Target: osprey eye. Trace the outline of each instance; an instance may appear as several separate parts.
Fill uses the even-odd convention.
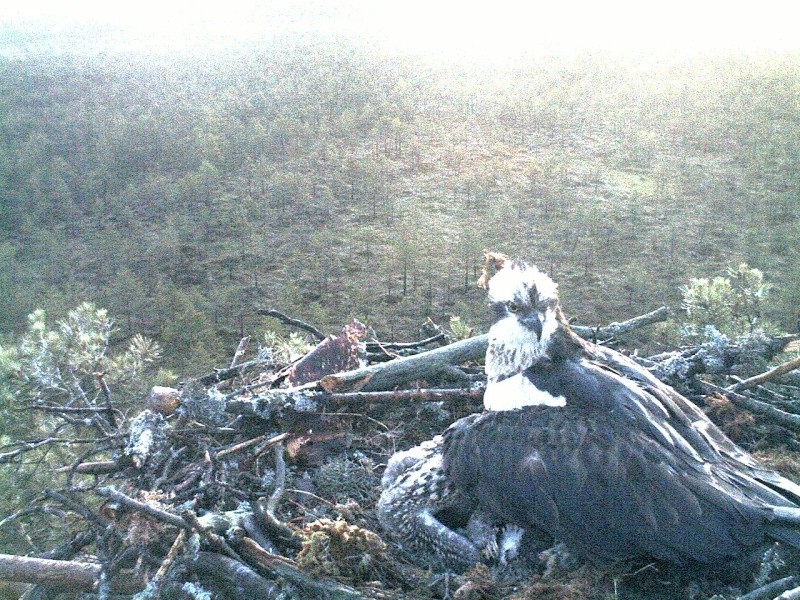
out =
[[[518,303],[514,302],[510,302],[507,306],[509,311],[512,313],[516,313],[520,311],[521,307]]]

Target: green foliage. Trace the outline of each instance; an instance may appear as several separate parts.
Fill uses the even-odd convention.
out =
[[[109,345],[113,326],[106,310],[98,308],[87,302],[69,312],[66,319],[57,322],[54,327],[49,328],[44,310],[38,309],[28,316],[28,332],[22,337],[18,346],[19,373],[35,401],[46,401],[62,404],[73,401],[78,397],[97,397],[99,390],[93,380],[101,373],[107,384],[113,386],[133,385],[138,390],[144,389],[145,384],[137,381],[143,371],[153,365],[161,357],[158,344],[138,334],[133,337],[124,352],[109,356]]]
[[[71,442],[79,439],[86,440],[113,433],[111,422],[97,423],[91,420],[100,418],[100,413],[91,409],[111,406],[115,409],[116,427],[124,428],[124,413],[142,398],[153,383],[149,376],[159,359],[160,351],[158,344],[140,335],[133,336],[124,348],[113,351],[110,342],[115,328],[106,310],[87,302],[69,311],[66,317],[51,324],[41,308],[28,316],[28,328],[15,345],[0,347],[0,514],[10,514],[27,505],[32,495],[47,487],[57,485],[58,478],[52,470],[70,463],[86,448]],[[31,515],[9,524],[10,529],[0,529],[0,546],[21,553],[31,551],[31,547],[20,542],[26,540],[36,552],[37,544],[52,542],[44,539],[53,531],[46,523],[49,516]],[[61,406],[74,410],[87,409],[82,418],[63,417],[57,412]]]
[[[709,324],[722,333],[734,337],[758,330],[775,329],[770,323],[763,321],[762,317],[769,293],[772,286],[764,280],[764,275],[759,269],[751,268],[743,262],[737,269],[728,268],[725,277],[719,276],[712,278],[693,278],[688,285],[682,287],[683,301],[682,305],[687,317],[686,324],[690,331],[698,331]]]
[[[449,320],[449,328],[450,336],[453,341],[465,340],[475,335],[475,330],[464,322],[460,316],[451,316]]]
[[[796,104],[800,64],[797,56],[666,60],[658,64],[598,57],[532,58],[509,67],[441,64],[375,54],[374,50],[347,44],[320,45],[286,40],[201,60],[121,54],[0,59],[0,333],[23,333],[26,315],[38,306],[57,315],[89,299],[111,311],[125,340],[140,332],[163,347],[162,367],[184,376],[203,373],[213,364],[226,364],[241,335],[259,334],[262,324],[253,307],[274,307],[331,332],[355,315],[374,328],[380,339],[414,339],[426,317],[444,325],[452,313],[485,330],[484,294],[474,288],[483,247],[534,260],[560,282],[567,313],[585,322],[607,322],[680,302],[679,284],[698,273],[713,272],[743,261],[769,272],[776,288],[758,321],[738,325],[762,327],[767,319],[792,332],[800,321],[795,295],[799,275],[797,159],[800,153]],[[752,306],[734,310],[752,316]]]
[[[263,348],[270,353],[274,360],[279,363],[290,363],[302,357],[314,348],[315,344],[308,340],[306,336],[297,332],[291,332],[287,337],[270,329],[263,334]]]

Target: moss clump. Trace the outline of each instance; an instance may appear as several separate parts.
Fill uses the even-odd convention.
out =
[[[302,548],[296,559],[301,568],[315,576],[331,576],[347,580],[353,583],[362,583],[377,579],[384,570],[388,560],[385,554],[386,545],[376,533],[350,524],[341,520],[320,519],[307,525],[301,534],[302,540]]]

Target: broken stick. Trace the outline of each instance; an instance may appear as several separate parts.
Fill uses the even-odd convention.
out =
[[[726,390],[730,392],[736,392],[757,386],[769,380],[789,372],[800,367],[800,356],[766,372],[749,378],[727,387]]]

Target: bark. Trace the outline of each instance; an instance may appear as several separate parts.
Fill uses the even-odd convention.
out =
[[[256,309],[256,313],[263,316],[273,317],[285,324],[307,331],[319,341],[325,339],[326,335],[312,325],[300,320],[292,318],[274,309]]]
[[[488,343],[488,335],[482,335],[412,356],[400,358],[384,363],[350,371],[325,376],[320,381],[320,385],[326,392],[371,391],[391,390],[410,381],[435,377],[445,367],[475,360],[480,360],[484,357]]]
[[[73,590],[91,590],[98,583],[102,568],[101,564],[46,559],[0,554],[0,580],[24,582],[50,587]]]
[[[757,386],[769,380],[787,373],[793,370],[800,368],[800,356],[766,372],[747,379],[727,387],[726,390],[732,392],[736,392]]]
[[[669,315],[669,309],[665,305],[651,312],[622,322],[614,322],[605,326],[592,327],[575,325],[571,326],[574,332],[585,339],[594,340],[592,341],[613,339],[628,333],[631,331],[654,323],[666,321]]]
[[[237,600],[267,600],[279,597],[282,592],[281,587],[264,578],[242,563],[221,554],[204,551],[198,553],[196,558],[185,563],[188,569],[192,571],[205,583],[210,579],[219,584],[225,593],[225,597]]]

